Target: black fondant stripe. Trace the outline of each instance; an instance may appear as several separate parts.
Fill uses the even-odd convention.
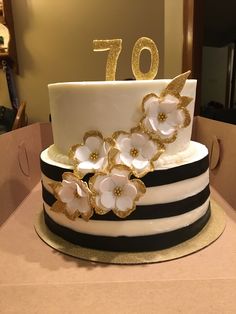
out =
[[[195,209],[200,206],[206,201],[210,194],[209,185],[207,185],[201,192],[197,194],[187,198],[174,202],[169,203],[148,205],[137,206],[135,211],[130,214],[126,219],[127,220],[152,219],[170,217],[180,215]],[[120,220],[124,220],[118,217],[111,211],[105,215],[101,215],[95,214],[89,219],[93,220],[114,221]],[[42,195],[44,202],[50,206],[52,206],[56,199],[53,194],[51,194],[42,184]]]
[[[73,172],[73,170],[69,169],[62,168],[54,165],[51,165],[45,162],[40,158],[40,163],[41,171],[44,175],[53,180],[58,181],[62,181],[62,176],[64,172]]]
[[[207,170],[209,166],[208,155],[203,158],[197,161],[183,165],[167,169],[159,170],[154,171],[147,174],[141,179],[144,183],[146,187],[159,186],[176,182],[184,180],[198,176],[202,174]],[[44,175],[53,180],[58,181],[62,181],[62,174],[65,172],[72,172],[72,169],[66,169],[51,165],[45,162],[41,158],[41,170]],[[94,174],[88,174],[82,179],[88,183],[89,178]]]
[[[158,170],[149,173],[142,178],[142,180],[146,186],[146,187],[159,186],[181,181],[184,180],[198,176],[204,173],[209,167],[209,162],[208,155],[203,158],[203,159],[190,163],[176,167],[163,170]]]
[[[127,236],[114,237],[102,236],[98,236],[76,232],[66,227],[62,226],[58,224],[48,216],[45,210],[44,212],[45,222],[49,229],[54,233],[66,240],[73,243],[84,247],[101,250],[114,251],[134,252],[147,251],[152,251],[165,249],[174,246],[187,240],[199,233],[209,220],[210,216],[210,205],[207,212],[198,220],[192,224],[186,227],[169,232],[165,233],[157,234],[147,236],[125,237]]]

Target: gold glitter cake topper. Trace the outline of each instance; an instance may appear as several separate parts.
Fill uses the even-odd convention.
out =
[[[159,55],[158,50],[153,40],[149,38],[145,37],[140,37],[136,42],[133,48],[132,55],[132,70],[134,75],[137,80],[153,80],[156,76],[158,72],[159,62]],[[150,68],[148,72],[144,73],[140,70],[140,56],[143,50],[147,49],[150,53],[151,59],[151,63]]]
[[[106,66],[106,80],[115,80],[116,70],[118,58],[120,54],[122,47],[122,40],[120,39],[111,39],[109,40],[93,40],[93,43],[94,51],[105,51],[109,50]]]
[[[132,59],[131,63],[132,69],[133,74],[136,80],[153,80],[156,76],[158,71],[159,63],[159,54],[156,45],[152,39],[145,37],[140,37],[134,45],[132,53]],[[106,80],[115,80],[118,59],[122,49],[122,39],[109,39],[104,40],[93,40],[93,51],[109,51],[107,59],[106,68]],[[149,71],[145,73],[141,71],[140,66],[140,57],[143,50],[147,50],[150,52],[151,62]]]

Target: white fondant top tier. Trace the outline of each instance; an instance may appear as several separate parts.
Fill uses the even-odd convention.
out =
[[[150,93],[154,93],[158,95],[166,87],[170,80],[157,80],[141,81],[115,81],[93,82],[63,83],[49,84],[49,90],[50,108],[52,120],[54,143],[59,152],[63,154],[67,154],[71,146],[82,142],[84,134],[88,131],[93,130],[100,131],[104,137],[111,136],[113,132],[120,130],[127,131],[136,126],[137,126],[142,116],[141,106],[144,96]],[[196,87],[196,80],[187,80],[183,89],[181,95],[192,97],[193,99],[187,107],[191,117],[191,124],[186,128],[180,129],[178,133],[178,137],[174,143],[168,145],[165,154],[173,154],[185,150],[189,145],[192,129],[192,125]]]

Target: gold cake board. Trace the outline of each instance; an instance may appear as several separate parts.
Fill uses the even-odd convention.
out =
[[[52,233],[46,226],[44,221],[43,212],[39,214],[35,223],[35,229],[40,238],[48,245],[56,250],[68,255],[88,261],[112,264],[141,264],[162,262],[179,258],[196,252],[206,247],[216,240],[223,232],[225,228],[225,215],[223,210],[215,201],[211,199],[211,216],[206,226],[193,238],[173,247],[163,250],[148,252],[134,252],[130,253],[126,252],[118,252],[104,251],[86,248],[73,244]]]

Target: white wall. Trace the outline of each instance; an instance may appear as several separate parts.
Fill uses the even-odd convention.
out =
[[[183,0],[152,0],[146,1],[128,0],[70,0],[66,1],[60,0],[12,0],[13,13],[19,68],[19,75],[15,76],[20,99],[27,101],[27,112],[31,122],[38,121],[48,121],[49,105],[47,87],[47,83],[68,81],[105,80],[105,65],[107,53],[103,52],[93,52],[92,39],[123,38],[123,48],[118,63],[116,80],[132,77],[131,64],[131,58],[132,48],[135,42],[139,37],[146,36],[152,38],[158,46],[160,57],[160,62],[158,78],[175,76],[181,72],[182,52],[182,6]],[[1,72],[0,77],[0,103],[9,104],[4,77]],[[149,63],[149,56],[145,52],[142,57],[147,69]]]
[[[165,12],[164,27],[165,25],[164,34],[164,78],[171,78],[176,76],[182,73],[182,59],[183,37],[183,0],[164,0],[165,8]]]

